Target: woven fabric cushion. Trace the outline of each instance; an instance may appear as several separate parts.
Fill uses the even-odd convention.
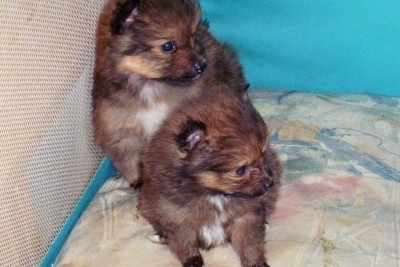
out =
[[[313,267],[330,266],[346,267],[351,266],[397,266],[399,255],[398,237],[400,206],[400,145],[398,108],[400,103],[400,98],[371,97],[366,95],[331,96],[300,93],[252,91],[253,101],[269,126],[272,145],[277,151],[284,165],[283,187],[276,212],[269,222],[271,228],[266,238],[266,252],[271,266]],[[115,178],[108,181],[99,192],[76,226],[58,258],[56,266],[62,267],[97,266],[179,266],[179,263],[166,246],[152,243],[148,238],[154,231],[137,210],[137,196],[122,179]],[[240,266],[232,247],[228,245],[202,252],[207,267],[236,267]]]

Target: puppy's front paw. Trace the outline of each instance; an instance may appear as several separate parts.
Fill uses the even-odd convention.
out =
[[[167,242],[165,238],[160,234],[158,233],[156,233],[148,237],[150,241],[156,244],[166,244]]]
[[[271,267],[271,266],[264,262],[263,263],[251,266],[254,267]]]
[[[187,259],[183,265],[183,267],[203,267],[204,265],[203,260],[201,256],[197,256]]]

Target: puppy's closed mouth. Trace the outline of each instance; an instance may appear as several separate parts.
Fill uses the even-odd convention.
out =
[[[223,194],[228,197],[239,198],[251,199],[254,198],[261,197],[267,194],[268,192],[268,190],[267,190],[263,192],[259,192],[254,194],[249,194],[241,192],[236,192],[229,194]]]
[[[201,78],[202,74],[198,74],[196,75],[188,75],[181,77],[168,77],[158,79],[161,80],[170,84],[180,86],[186,86],[191,84]]]
[[[179,86],[186,86],[189,84],[193,83],[202,77],[205,72],[207,68],[207,63],[205,62],[203,63],[196,63],[194,66],[192,71],[189,71],[180,76],[167,76],[163,78],[159,79],[162,80],[168,83]]]
[[[263,190],[252,194],[250,194],[242,192],[234,192],[230,194],[225,194],[223,195],[228,196],[236,198],[244,198],[248,199],[260,197],[265,196],[270,190],[274,185],[274,183],[273,181],[269,183],[263,183]]]

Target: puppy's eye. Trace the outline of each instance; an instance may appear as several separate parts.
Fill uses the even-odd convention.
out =
[[[162,46],[162,50],[165,52],[170,52],[176,49],[176,45],[173,42],[169,41],[171,42],[164,43]]]
[[[247,170],[246,166],[243,166],[241,167],[237,169],[236,170],[236,174],[239,176],[243,176],[246,172],[246,168]]]

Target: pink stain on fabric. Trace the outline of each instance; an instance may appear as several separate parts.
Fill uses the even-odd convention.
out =
[[[327,202],[340,194],[350,195],[354,195],[359,185],[359,177],[351,176],[337,178],[325,177],[318,181],[309,183],[299,180],[286,185],[282,186],[280,196],[275,213],[272,215],[272,219],[282,219],[297,214],[301,209],[304,206],[315,201],[321,200],[321,202]]]

